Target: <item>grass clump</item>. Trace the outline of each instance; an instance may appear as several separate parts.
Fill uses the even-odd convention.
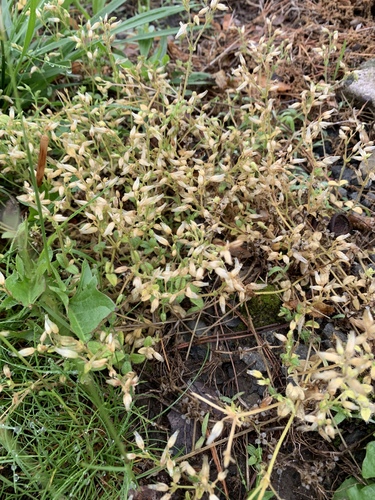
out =
[[[44,498],[112,497],[152,483],[154,474],[161,474],[151,488],[165,493],[163,500],[185,491],[185,498],[229,496],[225,481],[232,461],[236,433],[265,415],[287,420],[266,468],[258,455],[255,463],[263,474],[248,498],[265,498],[277,457],[290,431],[317,431],[327,442],[339,434],[337,414],[343,419],[356,416],[368,423],[375,410],[370,393],[374,376],[372,307],[374,293],[368,248],[361,248],[349,233],[337,236],[328,231],[328,222],[335,213],[363,216],[359,203],[341,199],[338,191],[345,183],[331,179],[331,167],[339,157],[316,154],[316,143],[323,140],[336,112],[333,85],[306,78],[306,87],[290,106],[282,108],[274,75],[279,61],[291,66],[294,46],[268,21],[257,45],[243,39],[223,102],[219,103],[204,90],[191,90],[192,57],[213,16],[226,8],[213,0],[196,13],[186,1],[187,22],[181,24],[177,39],[186,37],[188,57],[179,86],[173,85],[164,41],[151,50],[149,22],[183,9],[176,7],[147,12],[121,23],[108,16],[121,4],[97,5],[91,21],[83,10],[80,27],[70,22],[69,5],[28,3],[30,14],[18,69],[23,75],[42,74],[43,85],[30,86],[26,77],[17,92],[9,31],[2,29],[6,71],[6,105],[1,113],[0,178],[3,182],[0,307],[3,408],[0,420],[2,491],[7,497],[34,496],[42,487]],[[211,307],[217,307],[222,315],[248,301],[273,298],[290,325],[286,335],[276,331],[274,339],[282,345],[279,356],[284,376],[282,383],[270,371],[249,370],[249,375],[265,388],[263,403],[246,410],[235,399],[222,406],[195,392],[195,398],[216,410],[215,425],[201,418],[203,440],[197,441],[191,455],[175,457],[176,433],[168,439],[157,415],[145,415],[142,382],[149,365],[170,364],[165,338],[169,324],[201,315]],[[339,341],[327,351],[320,351],[318,333],[322,320],[334,316],[341,319],[352,316],[347,343]],[[140,41],[140,57],[132,63],[113,49],[115,35],[130,28],[139,30],[131,39]],[[191,458],[214,449],[213,443],[229,427],[222,463],[216,459],[216,473],[211,473],[207,455],[193,468]],[[38,30],[50,38],[47,22],[39,25],[47,11],[65,20],[65,29],[42,46],[35,36]],[[60,71],[64,61],[79,60],[82,70],[78,84]],[[345,147],[364,125],[354,120],[337,132]],[[33,173],[45,135],[49,141],[46,170]],[[305,340],[309,350],[304,359],[297,352],[297,346]],[[26,24],[13,10],[13,25]],[[65,50],[52,59],[51,46]],[[354,274],[350,269],[360,261],[362,268]],[[52,91],[53,102],[42,101]]]

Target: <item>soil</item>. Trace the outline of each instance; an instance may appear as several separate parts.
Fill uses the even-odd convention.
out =
[[[248,303],[248,310],[242,310],[234,305],[225,317],[214,307],[206,309],[199,317],[172,321],[164,331],[162,346],[168,362],[163,364],[149,364],[141,378],[147,381],[143,391],[149,397],[137,400],[147,408],[149,418],[156,420],[155,443],[179,429],[180,433],[175,447],[182,455],[190,453],[201,434],[202,417],[209,411],[212,421],[220,419],[220,413],[196,398],[193,393],[201,395],[221,406],[223,398],[235,399],[245,408],[251,409],[255,404],[262,405],[268,395],[262,387],[254,383],[247,373],[249,369],[271,372],[275,388],[283,391],[287,378],[280,361],[281,347],[273,333],[284,333],[288,325],[276,312],[259,321],[259,311],[251,312],[252,304]],[[206,73],[206,81],[193,90],[209,90],[209,97],[225,97],[225,91],[231,84],[231,70],[239,65],[238,53],[241,45],[237,28],[244,25],[244,39],[257,43],[266,31],[266,18],[272,20],[273,28],[280,28],[283,36],[294,42],[295,50],[292,65],[275,67],[275,78],[281,83],[277,98],[280,109],[286,109],[306,87],[306,77],[310,77],[312,82],[341,80],[345,72],[339,64],[340,56],[347,69],[354,69],[375,55],[375,2],[368,0],[268,0],[262,1],[232,0],[229,11],[220,13],[201,41],[193,60],[195,72]],[[328,443],[315,433],[302,433],[294,428],[280,451],[272,477],[272,487],[280,500],[308,500],[331,499],[336,488],[350,475],[359,475],[354,459],[360,464],[363,459],[365,444],[372,439],[375,427],[356,421],[343,422],[341,438]],[[237,464],[231,465],[220,499],[244,500],[257,479],[257,469],[247,464],[247,448],[250,444],[262,447],[262,460],[267,463],[284,428],[286,422],[269,413],[256,419],[251,427],[237,430],[233,453]],[[358,195],[372,215],[374,198],[371,186],[361,192],[355,172],[355,165],[343,172],[341,164],[332,169],[332,178],[345,177],[349,182],[343,194],[349,198]],[[349,224],[357,231],[356,237],[365,245],[373,245],[373,226],[369,227],[363,220],[347,220],[341,217],[327,222],[334,233],[346,232]],[[315,340],[327,349],[330,345],[333,333],[346,339],[347,325],[341,320],[320,320],[322,335]],[[337,49],[326,68],[313,49],[321,46],[327,38],[321,27],[338,30]],[[316,156],[343,154],[338,148],[337,128],[327,131],[326,143],[316,149]],[[168,48],[171,64],[186,60],[188,51],[184,43],[170,38]],[[221,464],[225,443],[208,452],[213,478],[217,474],[215,459]],[[369,125],[369,140],[374,139],[373,112],[365,107],[357,111]],[[347,120],[353,110],[351,104],[343,102],[337,108],[337,122]],[[128,15],[133,15],[138,2],[126,2]],[[198,470],[201,465],[201,455],[189,459]],[[301,358],[308,352],[302,341],[298,348]],[[176,27],[183,17],[176,16],[168,21]],[[137,57],[133,47],[128,46],[128,57]],[[248,60],[249,68],[255,67],[255,61]],[[153,7],[159,7],[161,2],[153,1]],[[246,265],[251,275],[251,262]],[[161,482],[164,477],[154,477]]]

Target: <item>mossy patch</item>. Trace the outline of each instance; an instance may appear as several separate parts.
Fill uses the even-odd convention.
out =
[[[269,325],[280,322],[279,314],[282,302],[278,295],[274,293],[276,289],[274,286],[269,285],[263,290],[261,295],[257,295],[250,300],[246,302],[246,305],[242,306],[242,312],[245,314],[249,313],[252,319],[253,324],[255,328],[263,327]],[[270,292],[269,294],[265,292]]]

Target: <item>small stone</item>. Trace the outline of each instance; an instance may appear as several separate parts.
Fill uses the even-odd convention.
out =
[[[344,188],[340,187],[339,189],[338,187],[338,193],[340,194],[341,198],[346,199],[348,198],[348,191]]]
[[[348,181],[349,184],[353,184],[353,182],[356,177],[355,173],[351,168],[347,167],[344,168],[342,164],[338,164],[336,165],[332,165],[331,168],[332,177],[335,179],[339,179]]]
[[[327,323],[323,329],[321,334],[322,338],[322,339],[327,340],[330,342],[334,342],[336,336],[337,337],[343,342],[347,342],[347,335],[341,331],[336,329],[332,323]]]
[[[203,320],[190,320],[186,322],[186,326],[199,337],[205,335],[207,335],[207,333],[210,329],[210,326],[206,324]]]
[[[363,197],[362,202],[362,203],[365,207],[370,208],[374,206],[375,202],[375,193],[371,192],[369,192]]]
[[[257,370],[263,372],[267,371],[262,357],[257,351],[246,351],[245,348],[242,352],[242,356],[241,357],[243,361],[243,362],[247,364],[251,370]]]
[[[299,358],[303,360],[307,359],[309,352],[309,347],[304,344],[299,344],[295,350],[295,352],[299,357]]]
[[[356,192],[353,192],[349,194],[349,199],[350,199],[354,201],[358,201],[359,203],[360,199],[360,193]]]
[[[360,68],[352,72],[352,73],[344,83],[340,90],[345,97],[351,99],[355,99],[360,104],[367,104],[375,109],[375,59],[371,59],[364,64],[360,66]]]

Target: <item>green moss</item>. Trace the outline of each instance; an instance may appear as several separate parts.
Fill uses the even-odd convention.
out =
[[[277,294],[273,293],[276,289],[274,286],[269,285],[264,289],[262,290],[262,294],[254,297],[250,300],[246,302],[246,306],[242,306],[242,311],[245,315],[248,311],[252,319],[254,327],[257,328],[280,322],[279,314],[282,302]],[[272,292],[268,294],[265,292]]]

